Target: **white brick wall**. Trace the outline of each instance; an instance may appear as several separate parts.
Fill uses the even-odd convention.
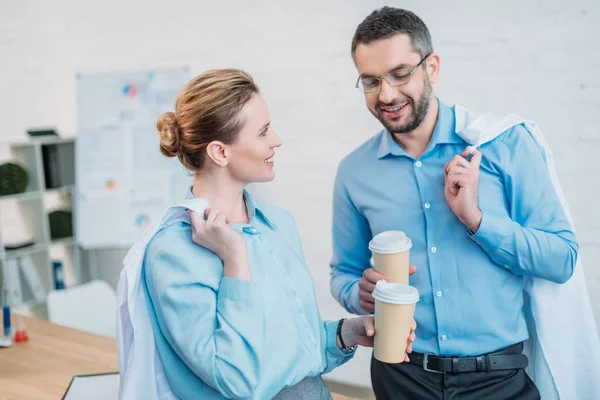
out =
[[[75,135],[75,72],[189,65],[195,74],[212,67],[238,66],[254,74],[271,109],[274,125],[286,143],[277,156],[278,180],[258,188],[262,195],[289,209],[296,217],[303,237],[308,263],[314,276],[323,317],[336,319],[344,314],[329,294],[328,276],[331,187],[338,160],[380,128],[366,109],[360,93],[353,88],[356,74],[349,55],[350,40],[357,24],[373,9],[387,2],[351,0],[286,2],[256,1],[213,2],[203,1],[105,1],[92,3],[72,0],[0,2],[0,139],[21,140],[29,126],[55,125],[67,136]],[[593,0],[573,0],[569,6],[562,0],[513,0],[501,2],[466,0],[459,2],[409,0],[395,3],[420,14],[431,28],[435,46],[442,59],[442,76],[436,92],[448,103],[459,103],[478,110],[515,111],[540,123],[555,154],[558,172],[573,212],[596,316],[600,318],[600,209],[596,206],[600,191],[599,167],[600,135],[597,128],[600,124],[600,50],[597,41],[600,36],[600,2]],[[333,378],[368,386],[368,352],[361,352],[356,360],[332,373]],[[118,252],[103,260],[103,276],[114,283],[120,265]]]

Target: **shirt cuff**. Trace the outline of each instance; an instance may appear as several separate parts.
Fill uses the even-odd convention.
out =
[[[365,315],[369,313],[360,307],[359,284],[358,286],[359,281],[358,280],[353,284],[349,294],[350,298],[350,310],[347,310],[353,313],[359,315]]]
[[[477,243],[489,254],[493,254],[502,244],[504,240],[511,231],[511,227],[514,222],[508,216],[498,216],[488,212],[484,212],[480,226],[478,230],[474,235],[469,229],[468,232],[468,236]]]
[[[356,349],[350,352],[345,352],[338,348],[336,343],[337,341],[337,328],[339,323],[339,319],[338,321],[325,321],[326,337],[326,351],[331,355],[336,358],[349,358],[354,356]]]
[[[249,301],[255,299],[261,295],[260,285],[255,282],[227,277],[223,277],[221,281],[218,293],[219,302],[222,299],[227,299],[235,301]]]

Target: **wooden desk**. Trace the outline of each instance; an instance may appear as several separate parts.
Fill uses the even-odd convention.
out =
[[[23,343],[15,343],[9,348],[0,348],[0,399],[55,400],[61,398],[74,375],[109,372],[118,371],[118,361],[116,343],[114,339],[64,327],[33,318],[23,317],[25,322],[30,341]],[[15,320],[13,315],[13,328]]]
[[[61,398],[74,375],[110,372],[118,371],[118,361],[116,343],[114,339],[56,325],[49,322],[23,316],[26,326],[30,341],[23,343],[15,343],[11,348],[0,348],[0,400],[56,400]],[[341,395],[333,394],[334,400],[349,400],[349,398]]]

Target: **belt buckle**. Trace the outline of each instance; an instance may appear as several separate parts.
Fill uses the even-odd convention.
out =
[[[428,354],[424,354],[423,357],[423,369],[428,372],[436,373],[440,374],[444,373],[441,371],[433,370],[428,368]]]

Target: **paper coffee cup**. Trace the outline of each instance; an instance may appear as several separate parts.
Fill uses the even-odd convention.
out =
[[[380,280],[376,285],[373,295],[375,302],[375,318],[374,357],[378,360],[387,363],[399,363],[404,362],[406,353],[407,342],[410,334],[410,328],[413,321],[415,308],[416,304],[419,300],[419,293],[417,289],[408,285]]]
[[[377,235],[370,241],[369,246],[373,256],[374,269],[391,281],[399,283],[408,284],[409,280],[409,254],[412,243],[405,233],[400,231],[385,231]]]

